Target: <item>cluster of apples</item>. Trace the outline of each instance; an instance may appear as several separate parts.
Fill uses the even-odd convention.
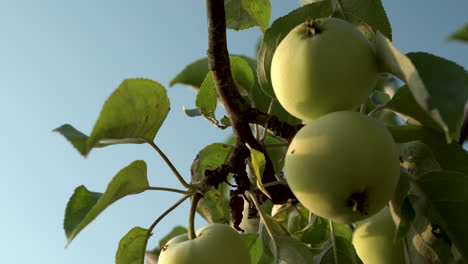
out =
[[[303,120],[306,124],[296,135],[289,146],[285,159],[284,170],[289,187],[303,205],[313,213],[337,223],[351,223],[360,222],[353,242],[361,259],[366,263],[389,263],[385,261],[396,261],[392,252],[387,250],[385,246],[392,242],[389,233],[393,234],[395,228],[387,209],[383,209],[392,197],[399,178],[399,161],[397,149],[392,137],[385,127],[377,121],[353,110],[365,102],[375,86],[378,76],[378,72],[374,50],[362,33],[353,25],[343,20],[335,18],[320,18],[299,25],[289,32],[276,49],[272,60],[271,77],[274,91],[281,105],[291,114]],[[251,263],[249,251],[237,232],[229,226],[220,224],[210,224],[197,231],[197,239],[189,240],[186,234],[171,239],[162,250],[159,259],[160,264],[209,263]],[[365,229],[376,224],[384,228],[380,233],[368,235]],[[379,245],[383,249],[370,252],[368,246],[372,244]],[[386,250],[391,253],[382,254]]]
[[[377,81],[379,73],[374,49],[364,35],[352,23],[336,18],[320,18],[296,26],[281,42],[274,53],[271,70],[271,77],[273,89],[281,105],[291,114],[303,120],[306,125],[296,134],[289,147],[285,159],[284,170],[289,187],[303,205],[313,213],[337,223],[348,224],[365,221],[376,221],[383,217],[390,221],[376,237],[390,238],[385,230],[395,229],[389,213],[381,213],[394,194],[399,178],[399,155],[394,141],[387,128],[378,121],[356,111],[361,104],[365,104]],[[358,225],[359,230],[352,243],[362,245],[372,242],[363,235],[366,225]],[[357,245],[357,252],[365,263],[386,263],[392,259],[374,262],[365,256],[370,249]],[[373,257],[382,253],[376,251]],[[379,217],[371,217],[379,213]]]

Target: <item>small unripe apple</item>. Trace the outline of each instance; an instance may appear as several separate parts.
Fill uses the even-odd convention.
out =
[[[250,264],[251,260],[249,251],[241,237],[234,229],[227,225],[221,224],[209,224],[196,231],[197,238],[189,241],[187,234],[183,234],[175,237],[168,241],[161,251],[157,264],[216,264],[220,263],[227,264],[236,264],[243,263]]]
[[[375,53],[372,46],[362,33],[353,25],[347,21],[335,18],[319,18],[299,25],[292,29],[280,43],[276,49],[271,64],[271,78],[273,89],[281,105],[291,114],[303,120],[313,120],[326,113],[343,110],[349,110],[365,102],[376,83],[378,78],[378,72]]]
[[[381,264],[392,264],[405,263],[403,244],[401,240],[395,240],[394,238],[396,227],[391,216],[389,208],[387,206],[375,215],[358,223],[353,235],[352,242],[358,255],[364,264],[372,264],[376,263]]]
[[[365,115],[356,112],[346,111],[340,111],[327,114],[305,125],[294,137],[288,149],[285,160],[284,170],[289,187],[301,203],[314,214],[331,220],[337,223],[352,223],[367,218],[381,210],[389,201],[394,193],[399,177],[399,158],[396,146],[390,133],[381,123]]]

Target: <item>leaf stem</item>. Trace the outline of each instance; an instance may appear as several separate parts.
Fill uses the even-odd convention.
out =
[[[178,189],[162,187],[149,187],[145,189],[147,190],[164,191],[172,192],[176,193],[185,194],[191,194],[191,192],[190,191],[186,191]]]
[[[148,231],[148,235],[150,235],[157,224],[167,215],[176,208],[183,202],[191,196],[190,194],[187,194],[184,196],[175,203],[168,209],[155,220],[149,228]]]
[[[196,238],[195,229],[195,216],[198,203],[201,197],[202,197],[201,194],[197,193],[193,195],[192,196],[192,197],[189,216],[188,227],[188,236],[189,240],[192,240]]]
[[[271,187],[269,186],[282,185],[286,185],[287,187],[287,183],[284,181],[274,181],[276,182],[272,182],[263,184],[264,188]]]
[[[260,217],[267,231],[267,232],[272,240],[274,249],[273,256],[275,260],[275,263],[278,263],[278,245],[276,239],[276,238],[272,229],[268,224],[267,222],[265,213],[261,207],[261,206],[256,196],[251,193],[250,191],[246,191],[246,193],[253,202],[258,211],[260,215]]]
[[[159,154],[170,168],[179,181],[184,187],[188,189],[192,189],[192,185],[188,184],[183,178],[172,163],[160,148],[152,141],[146,141],[149,145],[153,147]]]
[[[264,142],[267,136],[268,132],[268,126],[269,118],[268,118],[263,126],[264,128],[262,136],[259,141],[262,143]],[[269,115],[267,116],[271,116],[273,105],[274,107],[275,99],[272,98],[272,99],[269,106],[267,114]]]
[[[335,263],[338,264],[338,258],[337,247],[335,237],[333,222],[330,220],[329,219],[330,232],[332,243],[333,251],[334,255]]]

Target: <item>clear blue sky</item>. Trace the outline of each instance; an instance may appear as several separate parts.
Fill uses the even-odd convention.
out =
[[[0,202],[0,263],[45,263],[49,264],[78,263],[113,263],[115,251],[121,237],[134,226],[148,227],[179,195],[157,192],[152,192],[126,198],[111,206],[81,233],[68,248],[64,249],[66,239],[62,227],[65,206],[74,189],[83,183],[89,190],[102,192],[116,172],[136,159],[142,159],[148,162],[150,183],[155,186],[179,187],[178,182],[155,152],[147,145],[126,145],[94,150],[86,160],[80,156],[65,139],[50,131],[63,123],[70,123],[86,133],[90,132],[104,101],[123,79],[133,77],[147,77],[158,81],[167,87],[170,80],[187,64],[206,55],[207,41],[205,6],[204,1],[104,0],[98,1],[20,0],[12,1],[0,0],[0,140],[0,175],[1,181]],[[444,41],[447,36],[467,21],[468,2],[463,0],[446,1],[426,0],[383,0],[393,27],[394,43],[402,52],[425,51],[453,60],[468,68],[468,45]],[[199,150],[209,143],[223,141],[229,132],[221,132],[200,118],[189,118],[182,113],[182,105],[193,107],[195,94],[185,86],[168,87],[172,110],[155,140],[188,180],[190,164]],[[261,33],[256,28],[240,32],[231,31],[228,35],[230,52],[253,56],[255,44]],[[175,224],[186,225],[189,205],[184,204],[157,226],[148,247],[153,247]],[[272,0],[274,19],[299,6],[298,0]],[[197,227],[205,223],[198,218]]]

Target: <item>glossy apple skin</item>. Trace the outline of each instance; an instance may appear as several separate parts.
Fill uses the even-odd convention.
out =
[[[378,71],[375,53],[369,42],[359,30],[349,22],[335,18],[322,18],[313,20],[314,26],[317,30],[315,36],[308,28],[309,22],[300,24],[290,31],[277,47],[272,60],[271,69],[271,78],[273,89],[279,102],[289,113],[302,120],[313,120],[326,113],[343,110],[350,110],[365,102],[370,93],[374,89],[378,76]]]
[[[168,241],[161,252],[159,257],[158,264],[236,264],[243,263],[250,264],[251,262],[249,250],[240,236],[234,229],[227,225],[219,224],[209,224],[196,231],[197,237],[193,240],[188,240],[187,234],[177,236]]]
[[[393,138],[386,128],[379,122],[360,113],[348,111],[341,111],[327,114],[307,124],[296,134],[291,143],[286,154],[284,170],[289,187],[303,205],[313,213],[338,223],[352,223],[366,218],[376,213],[388,203],[394,193],[399,177],[399,156]]]
[[[396,228],[392,218],[388,207],[385,207],[375,215],[358,223],[353,235],[352,242],[358,255],[364,264],[371,264],[375,263],[384,264],[392,264],[405,263],[403,244],[401,240],[394,240]]]

